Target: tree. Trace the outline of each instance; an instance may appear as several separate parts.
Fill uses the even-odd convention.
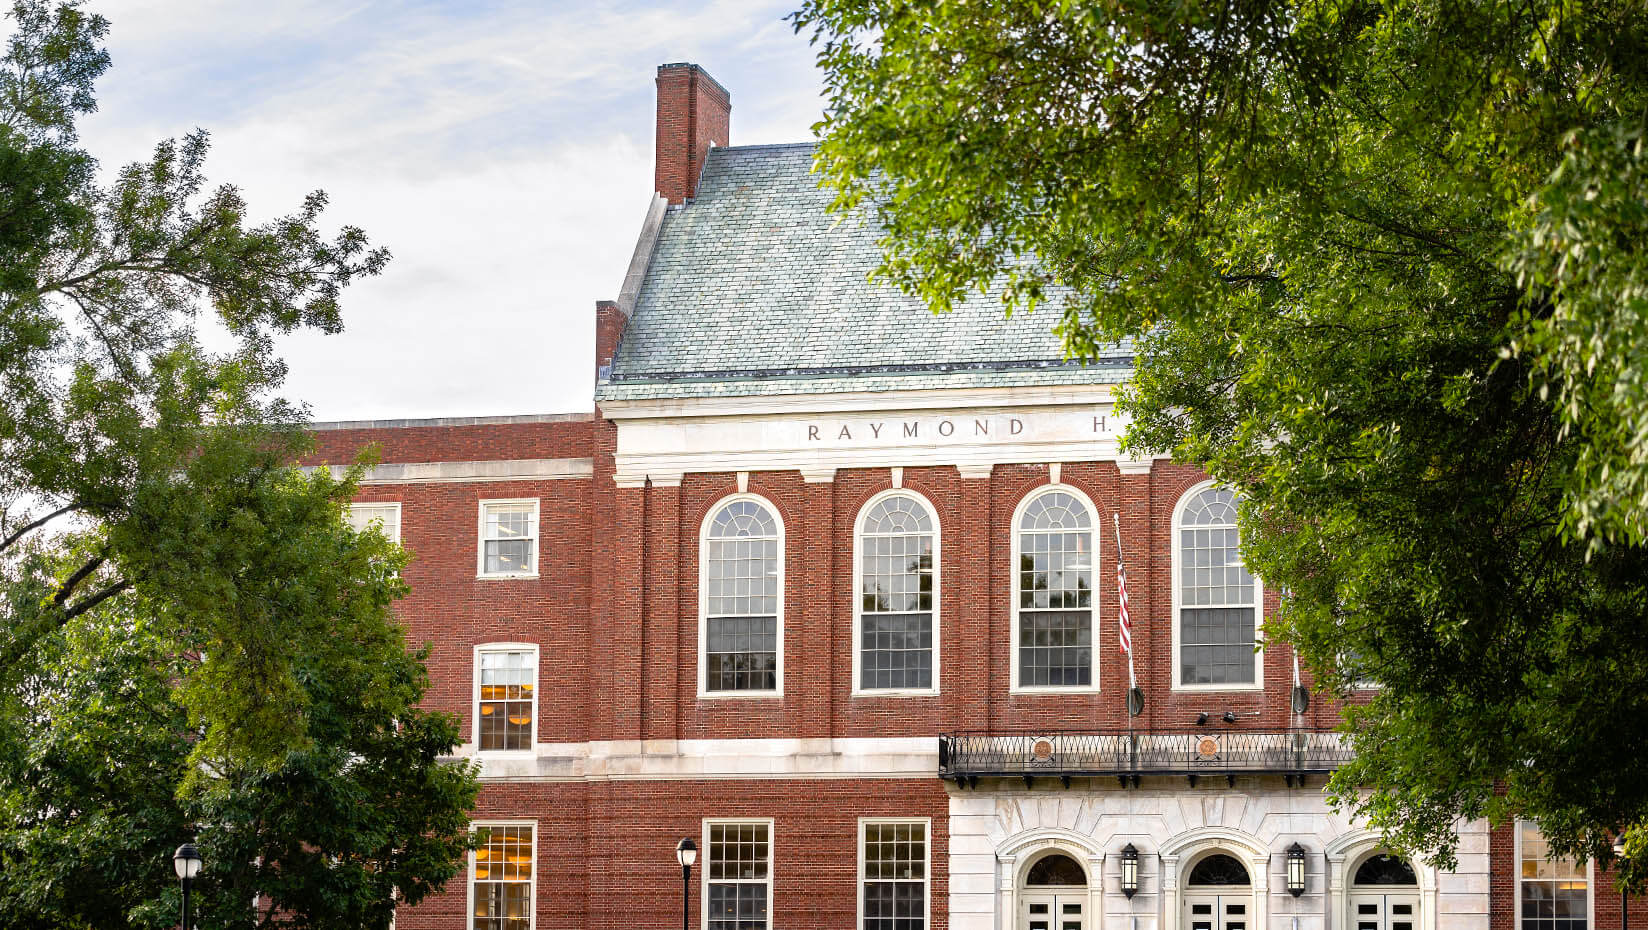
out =
[[[1368,818],[1398,845],[1451,863],[1456,818],[1536,817],[1557,851],[1610,861],[1613,831],[1648,825],[1648,786],[1634,766],[1648,739],[1648,347],[1648,16],[1625,0],[1350,0],[1346,2],[993,2],[938,4],[899,0],[805,0],[793,23],[817,44],[829,101],[816,160],[841,212],[868,211],[885,226],[883,275],[942,311],[970,294],[997,294],[1011,313],[1054,304],[1068,351],[1077,358],[1120,336],[1135,339],[1137,373],[1122,395],[1131,449],[1196,463],[1241,492],[1245,560],[1288,598],[1266,631],[1300,648],[1321,688],[1342,694],[1369,677],[1383,688],[1347,712],[1358,756],[1330,785],[1336,802]]]
[[[381,272],[389,256],[353,227],[322,235],[323,193],[311,194],[294,214],[254,226],[236,188],[205,184],[206,133],[158,144],[153,156],[100,182],[94,158],[76,144],[75,119],[94,108],[93,82],[110,64],[100,45],[109,23],[73,2],[17,0],[0,68],[0,743],[0,926],[165,926],[170,919],[164,855],[197,831],[209,864],[204,888],[216,926],[251,926],[253,893],[276,908],[267,918],[300,927],[384,926],[393,890],[412,902],[457,872],[476,783],[469,767],[438,763],[458,743],[453,721],[418,710],[426,673],[391,612],[404,555],[375,534],[355,535],[342,520],[354,481],[290,466],[309,446],[302,408],[277,396],[285,368],[271,350],[273,336],[302,327],[338,331],[340,294],[352,281]],[[208,352],[195,332],[202,323],[223,328],[232,348]]]
[[[167,609],[134,596],[112,599],[41,638],[32,652],[34,664],[0,720],[0,928],[169,928],[176,922],[178,886],[169,866],[172,849],[193,838],[206,851],[196,908],[202,928],[387,928],[397,899],[414,904],[457,872],[468,841],[467,814],[478,788],[470,769],[442,761],[460,739],[454,719],[417,708],[427,683],[423,654],[408,653],[386,605],[405,588],[397,573],[407,556],[378,532],[355,535],[341,525],[339,494],[352,484],[290,473],[261,484],[246,508],[258,511],[260,502],[307,517],[283,522],[288,540],[265,545],[260,555],[283,559],[292,551],[334,569],[300,576],[305,583],[344,582],[331,592],[344,604],[330,635],[297,638],[293,659],[306,707],[308,745],[287,753],[274,768],[227,759],[199,765],[194,753],[199,734],[182,699],[201,671],[200,640],[183,642],[159,616]],[[279,567],[257,557],[247,567],[260,572]]]
[[[317,192],[294,214],[260,226],[248,226],[244,201],[232,185],[205,190],[206,133],[159,143],[152,159],[123,168],[107,186],[98,182],[92,157],[76,145],[75,117],[96,107],[91,85],[110,63],[99,43],[109,23],[71,3],[18,0],[0,74],[0,385],[0,582],[8,593],[0,620],[0,690],[18,681],[41,639],[114,598],[141,597],[177,629],[201,632],[207,658],[191,678],[190,694],[216,696],[190,706],[207,725],[202,752],[272,760],[301,743],[304,697],[287,650],[273,647],[300,636],[326,606],[294,584],[281,600],[253,597],[267,580],[248,577],[238,559],[234,498],[305,449],[301,409],[274,396],[285,370],[270,348],[272,335],[300,327],[339,330],[339,295],[351,281],[380,271],[389,257],[349,226],[327,240],[317,227],[326,196]],[[194,329],[205,314],[228,331],[234,348],[218,355],[203,349]],[[31,543],[44,537],[61,558],[41,560]]]

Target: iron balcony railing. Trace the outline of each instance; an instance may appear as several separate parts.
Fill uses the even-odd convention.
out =
[[[1330,731],[1295,729],[1280,731],[1225,730],[1200,727],[1181,730],[1056,732],[1013,735],[965,731],[939,737],[939,776],[944,777],[1019,776],[1094,776],[1283,774],[1300,775],[1328,773],[1352,759],[1349,743],[1342,734]]]

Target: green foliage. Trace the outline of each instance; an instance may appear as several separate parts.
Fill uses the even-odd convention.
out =
[[[285,368],[270,350],[273,336],[300,328],[338,331],[340,293],[357,278],[378,274],[389,258],[352,227],[322,234],[323,193],[311,194],[293,214],[255,226],[237,189],[205,183],[206,133],[158,144],[152,157],[99,180],[94,159],[76,144],[75,119],[94,108],[93,83],[110,64],[100,44],[109,24],[72,1],[16,0],[0,73],[0,875],[0,927],[168,927],[177,893],[165,866],[173,847],[196,836],[207,858],[201,926],[253,927],[252,896],[276,908],[262,926],[358,927],[387,925],[392,891],[413,902],[457,872],[476,786],[469,768],[440,761],[459,741],[453,720],[417,709],[426,685],[422,653],[409,652],[391,612],[406,555],[378,534],[354,535],[342,520],[354,481],[290,467],[308,448],[301,409],[277,397]],[[228,350],[208,352],[195,332],[203,322],[228,333]]]
[[[181,698],[199,686],[206,635],[182,644],[170,626],[153,619],[165,609],[134,596],[114,599],[43,638],[32,651],[35,664],[0,718],[0,927],[167,928],[176,922],[178,889],[169,865],[172,849],[191,838],[200,844],[207,864],[196,889],[201,928],[386,928],[396,899],[414,903],[457,873],[468,841],[467,814],[478,789],[471,769],[441,761],[460,740],[455,719],[416,708],[427,684],[422,654],[408,654],[386,606],[401,586],[393,571],[406,557],[378,533],[356,536],[340,524],[335,485],[284,476],[273,484],[317,509],[311,525],[330,528],[338,577],[359,577],[363,601],[376,602],[326,635],[292,640],[310,741],[269,768],[200,752],[205,740]],[[196,790],[180,795],[177,786],[191,779]]]
[[[1059,330],[1076,358],[1120,336],[1135,339],[1138,369],[1121,402],[1135,419],[1127,441],[1139,453],[1173,453],[1243,491],[1244,556],[1254,570],[1290,595],[1267,633],[1298,645],[1324,689],[1343,692],[1369,677],[1384,687],[1350,714],[1359,760],[1335,776],[1333,796],[1403,846],[1450,862],[1457,817],[1536,817],[1559,851],[1608,859],[1612,831],[1648,822],[1648,786],[1632,765],[1648,742],[1648,394],[1645,389],[1648,180],[1641,144],[1648,125],[1648,16],[1630,0],[1262,2],[806,0],[794,23],[816,42],[830,100],[817,161],[842,210],[873,206],[886,228],[884,275],[942,312],[970,294],[996,294],[1012,312],[1059,300]]]

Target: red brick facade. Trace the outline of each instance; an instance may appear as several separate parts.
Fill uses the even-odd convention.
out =
[[[1114,514],[1119,520],[1132,608],[1134,657],[1145,710],[1130,723],[1144,733],[1203,724],[1209,733],[1327,729],[1337,722],[1337,709],[1318,698],[1304,715],[1290,713],[1293,657],[1284,643],[1263,651],[1261,690],[1201,691],[1174,689],[1174,512],[1204,474],[1173,462],[1047,461],[896,467],[894,461],[831,469],[692,470],[638,480],[620,469],[620,423],[604,408],[593,415],[330,425],[318,429],[314,463],[347,464],[374,448],[380,466],[361,488],[360,501],[399,502],[401,542],[415,555],[405,574],[412,593],[399,607],[412,644],[431,644],[429,707],[454,714],[474,732],[477,645],[510,642],[537,646],[536,746],[501,758],[466,744],[460,754],[486,762],[476,821],[525,820],[535,825],[534,929],[672,927],[681,917],[681,885],[672,850],[680,837],[702,838],[706,818],[771,819],[771,928],[853,927],[859,920],[859,819],[882,817],[928,821],[930,928],[1009,926],[1019,921],[973,905],[999,892],[1008,912],[1015,857],[1083,817],[1076,797],[1119,825],[1090,849],[1095,908],[1110,894],[1118,915],[1138,902],[1112,894],[1122,835],[1149,847],[1147,924],[1111,922],[1120,930],[1175,930],[1167,869],[1207,852],[1181,837],[1270,834],[1272,854],[1252,845],[1251,868],[1271,870],[1294,832],[1315,837],[1304,898],[1269,890],[1272,925],[1293,913],[1293,930],[1343,930],[1345,888],[1331,904],[1321,862],[1338,850],[1342,870],[1373,853],[1375,840],[1328,816],[1314,785],[1267,775],[1196,794],[1196,779],[1160,778],[1143,793],[1096,779],[965,789],[937,777],[937,737],[963,730],[1021,734],[1126,728],[1127,659],[1118,649]],[[855,535],[866,501],[898,485],[930,501],[939,537],[936,694],[902,696],[854,693]],[[1083,494],[1095,508],[1095,690],[1014,692],[1014,515],[1025,500],[1053,482]],[[782,695],[700,697],[700,538],[707,514],[740,491],[761,496],[782,524]],[[707,146],[727,144],[728,94],[696,66],[660,67],[657,188],[673,204],[691,198]],[[1420,926],[1389,930],[1519,930],[1512,829],[1480,834],[1479,867],[1440,892],[1432,878]],[[535,577],[478,578],[482,500],[538,500]],[[469,873],[398,918],[401,930],[468,927]],[[616,302],[597,304],[596,369],[610,365],[630,320]],[[1611,928],[1620,912],[1606,876],[1592,890],[1596,925]],[[1237,820],[1260,803],[1272,804],[1282,830]],[[692,925],[701,926],[703,861],[692,887]],[[864,762],[864,746],[904,761]],[[1092,400],[1058,400],[1088,418]],[[681,428],[713,429],[719,412]],[[966,920],[949,909],[967,895]],[[956,867],[966,857],[985,872]]]

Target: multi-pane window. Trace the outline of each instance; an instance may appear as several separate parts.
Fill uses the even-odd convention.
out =
[[[781,535],[777,521],[766,507],[756,500],[746,498],[730,501],[719,508],[708,523],[702,556],[705,599],[704,649],[704,688],[705,692],[774,691],[778,690]]]
[[[537,499],[481,502],[481,536],[479,573],[484,576],[512,576],[536,574],[539,503]]]
[[[1019,523],[1020,564],[1017,581],[1018,609],[1018,687],[1091,686],[1093,679],[1093,608],[1094,538],[1091,517],[1086,506],[1070,493],[1054,490],[1039,495],[1025,509]]]
[[[477,825],[475,829],[482,839],[474,851],[471,873],[471,930],[531,930],[534,896],[534,828],[529,824]]]
[[[1588,930],[1589,888],[1586,867],[1571,860],[1552,856],[1547,842],[1534,823],[1519,823],[1519,904],[1522,930]]]
[[[742,822],[738,823],[711,823],[707,824],[706,892],[704,897],[708,930],[768,930],[770,922],[771,866],[771,825],[765,822]]]
[[[1255,650],[1258,614],[1255,580],[1242,563],[1239,547],[1236,499],[1231,490],[1207,486],[1185,502],[1178,529],[1177,557],[1179,594],[1179,685],[1255,685],[1257,664]]]
[[[523,647],[509,648],[484,648],[477,651],[477,676],[476,735],[478,748],[483,751],[529,750],[533,748],[533,722],[535,717],[536,649]]]
[[[931,689],[933,685],[934,643],[934,566],[936,543],[933,520],[926,507],[913,496],[898,495],[881,498],[866,513],[859,540],[860,572],[859,689]]]
[[[928,863],[927,823],[921,821],[864,821],[862,827],[861,864],[863,930],[925,930],[927,914],[927,885]]]
[[[364,532],[369,528],[377,528],[392,542],[400,542],[400,503],[354,503],[349,506],[347,521],[356,532]]]

